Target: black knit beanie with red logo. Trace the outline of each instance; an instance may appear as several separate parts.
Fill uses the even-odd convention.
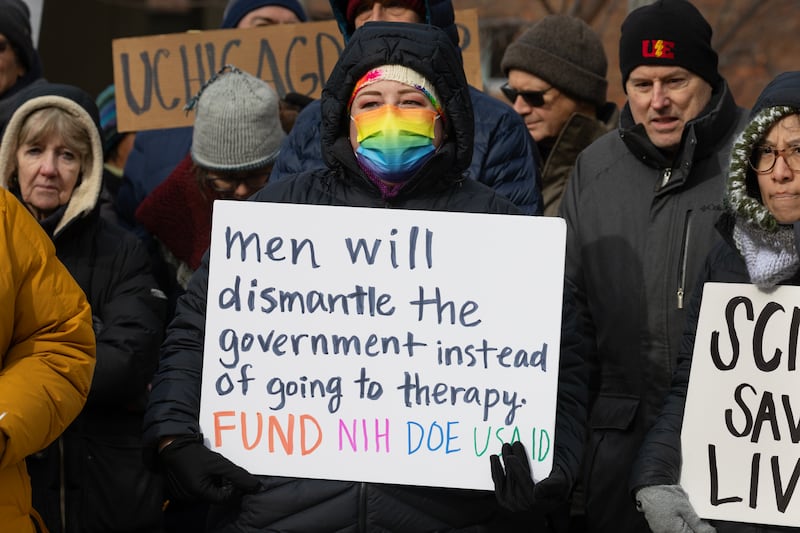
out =
[[[696,7],[686,0],[658,0],[654,3],[636,9],[629,14],[622,24],[619,51],[623,89],[632,70],[641,65],[666,66],[680,66],[696,74],[715,87],[720,79],[718,71],[718,56],[711,46],[712,29],[708,23]]]

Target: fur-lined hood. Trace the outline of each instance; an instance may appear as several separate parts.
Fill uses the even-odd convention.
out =
[[[779,224],[761,201],[756,173],[749,167],[749,161],[754,148],[772,126],[786,116],[800,112],[800,71],[782,73],[766,86],[757,100],[750,114],[749,122],[734,143],[731,155],[731,160],[724,202],[727,210],[737,218],[765,231],[774,232],[778,230]]]
[[[66,85],[48,83],[33,86],[18,95],[14,103],[15,109],[6,127],[0,142],[0,186],[15,192],[16,157],[19,134],[23,124],[32,113],[42,108],[55,107],[62,109],[76,118],[88,133],[91,144],[91,152],[86,169],[82,167],[80,180],[73,192],[66,209],[54,232],[55,237],[72,221],[87,215],[95,208],[102,188],[103,155],[97,108],[90,96],[79,88]]]

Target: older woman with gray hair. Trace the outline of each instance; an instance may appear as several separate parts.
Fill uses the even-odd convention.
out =
[[[101,218],[97,204],[102,184],[103,157],[97,108],[92,98],[78,87],[54,84],[38,84],[20,92],[0,144],[0,185],[10,190],[51,238],[58,256],[89,300],[97,348],[95,370],[85,408],[59,438],[47,448],[27,458],[35,508],[40,511],[49,531],[109,533],[119,531],[160,532],[162,494],[160,478],[145,468],[141,454],[141,422],[150,380],[157,366],[158,348],[164,332],[166,300],[151,274],[149,256],[138,238]]]

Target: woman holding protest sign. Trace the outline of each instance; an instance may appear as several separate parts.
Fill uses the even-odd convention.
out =
[[[457,49],[443,30],[427,25],[375,22],[356,30],[336,65],[322,95],[322,143],[327,166],[267,186],[250,198],[255,201],[305,204],[506,214],[519,212],[512,204],[485,186],[462,175],[472,159],[473,119],[468,88]],[[529,513],[505,514],[491,492],[253,475],[205,447],[198,420],[209,270],[207,254],[178,303],[176,317],[169,329],[145,422],[145,443],[166,472],[173,491],[185,498],[213,502],[209,530],[249,532],[280,531],[545,531]],[[577,472],[585,420],[585,385],[573,322],[563,322],[554,470],[558,470],[556,498],[565,499]],[[569,298],[565,298],[565,317],[569,317]]]
[[[141,458],[141,421],[150,379],[157,364],[158,346],[163,334],[167,301],[150,273],[149,255],[136,237],[100,217],[98,202],[102,185],[103,157],[98,111],[93,99],[81,89],[68,85],[41,83],[21,91],[0,143],[0,185],[10,190],[52,239],[56,253],[89,300],[97,347],[96,364],[86,405],[77,418],[51,446],[26,458],[33,491],[33,502],[51,531],[74,532],[161,531],[162,479],[146,470]]]
[[[800,71],[779,74],[762,92],[751,112],[749,122],[734,144],[724,202],[725,209],[716,226],[723,239],[709,254],[687,316],[687,326],[672,383],[672,388],[657,422],[649,432],[641,448],[633,470],[631,486],[638,507],[655,533],[700,532],[726,532],[747,533],[797,530],[790,528],[715,520],[708,522],[700,519],[679,482],[682,462],[681,431],[704,282],[750,283],[767,292],[779,285],[800,285],[800,258],[794,242],[793,223],[800,221]],[[742,350],[752,350],[750,343],[743,343]]]

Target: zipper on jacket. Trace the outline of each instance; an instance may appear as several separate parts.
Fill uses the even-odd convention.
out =
[[[688,210],[686,213],[685,220],[681,251],[680,263],[678,275],[677,296],[677,305],[678,309],[683,309],[684,305],[685,288],[686,280],[690,241],[691,229],[692,210]]]
[[[668,183],[671,177],[672,170],[671,168],[667,168],[662,171],[661,188],[665,187]]]

